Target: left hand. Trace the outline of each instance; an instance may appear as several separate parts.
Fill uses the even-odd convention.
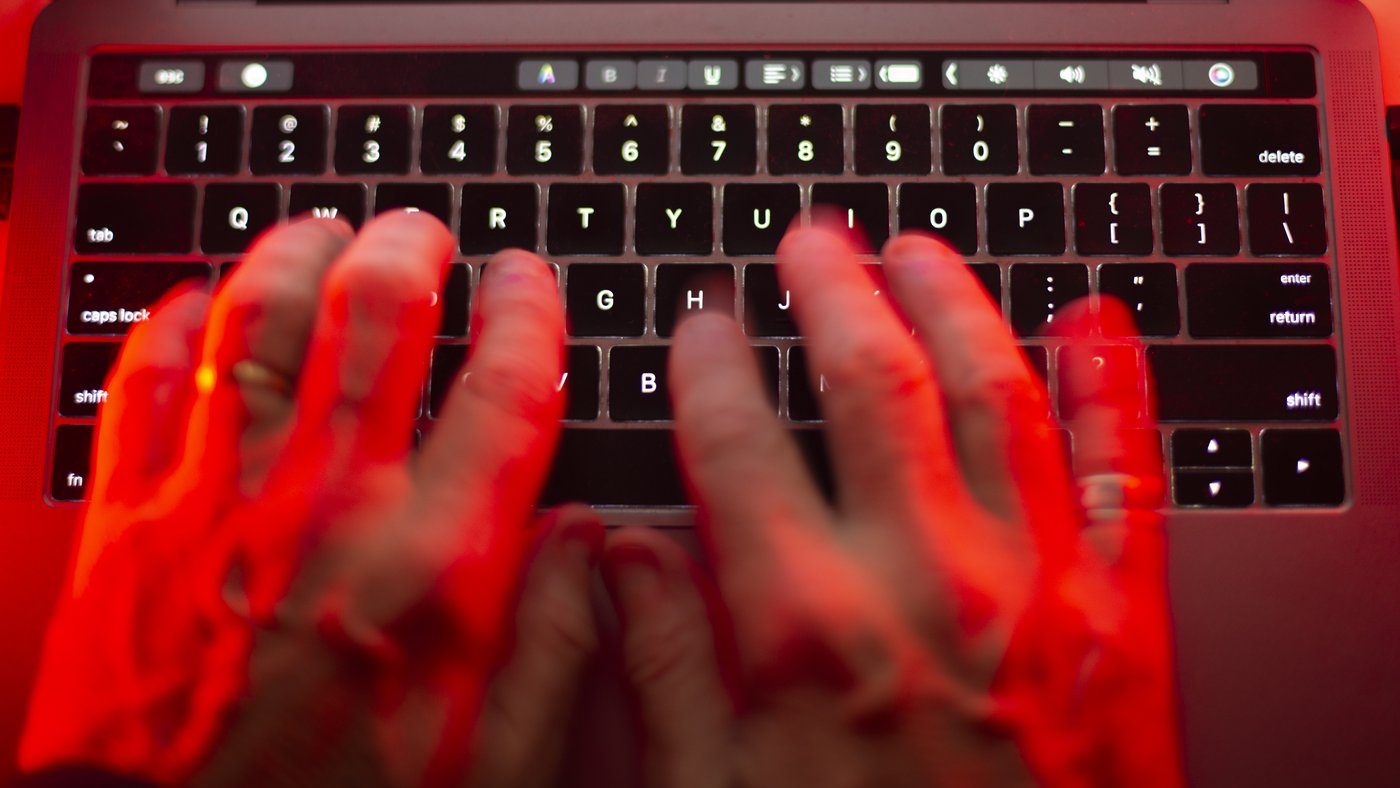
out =
[[[475,306],[471,356],[420,454],[410,454],[421,389],[439,320],[438,292],[455,242],[448,230],[425,213],[380,216],[355,237],[347,224],[321,220],[298,221],[264,235],[213,299],[192,292],[179,295],[133,332],[114,374],[99,428],[92,488],[69,589],[51,626],[22,746],[23,769],[78,763],[167,784],[244,773],[287,771],[298,779],[336,780],[336,763],[350,763],[357,780],[378,776],[398,784],[455,782],[462,777],[491,679],[507,647],[512,608],[535,536],[529,526],[558,431],[563,322],[555,275],[537,256],[517,251],[498,254],[486,269]],[[591,550],[545,546],[537,586],[547,601],[584,588]],[[574,513],[559,539],[596,545],[602,538],[598,524]],[[592,627],[572,610],[563,616],[582,634],[565,638],[585,647]],[[278,750],[279,730],[310,746]],[[517,653],[548,663],[526,642]],[[540,618],[538,603],[520,612]]]

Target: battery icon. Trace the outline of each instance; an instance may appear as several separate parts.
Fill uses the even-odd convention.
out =
[[[878,84],[881,86],[918,87],[922,85],[922,64],[914,62],[887,62],[878,64],[877,69]]]

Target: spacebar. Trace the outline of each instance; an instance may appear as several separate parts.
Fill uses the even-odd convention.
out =
[[[682,480],[674,446],[673,430],[666,429],[566,429],[562,431],[557,452],[540,502],[545,505],[574,501],[600,506],[669,507],[691,505]],[[829,495],[831,478],[822,433],[814,429],[793,430],[801,454],[823,490]]]

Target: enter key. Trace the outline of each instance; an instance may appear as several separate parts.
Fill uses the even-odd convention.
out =
[[[1333,333],[1333,322],[1328,267],[1322,264],[1214,263],[1198,263],[1187,266],[1185,275],[1189,332],[1196,338],[1325,338]]]

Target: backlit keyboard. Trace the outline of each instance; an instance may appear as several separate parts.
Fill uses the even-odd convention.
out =
[[[1161,427],[1136,436],[1163,457],[1176,507],[1333,507],[1347,498],[1337,346],[1338,311],[1321,116],[1312,55],[1301,52],[1164,53],[946,52],[730,52],[720,53],[510,53],[100,54],[91,59],[58,368],[50,495],[60,502],[85,498],[94,420],[108,398],[103,386],[125,334],[173,284],[225,277],[256,234],[294,215],[338,216],[357,226],[386,209],[411,208],[435,214],[457,234],[460,253],[442,289],[443,317],[419,423],[428,432],[469,348],[470,294],[489,255],[508,246],[536,250],[556,265],[568,313],[567,422],[545,499],[659,509],[686,505],[672,453],[666,343],[684,310],[730,309],[752,339],[776,412],[789,421],[813,470],[829,486],[818,395],[810,386],[801,338],[771,258],[791,222],[824,210],[861,232],[874,249],[902,229],[937,232],[963,252],[1059,403],[1057,313],[1081,296],[1115,296],[1136,316],[1146,354],[1104,336],[1101,358],[1151,374]]]

